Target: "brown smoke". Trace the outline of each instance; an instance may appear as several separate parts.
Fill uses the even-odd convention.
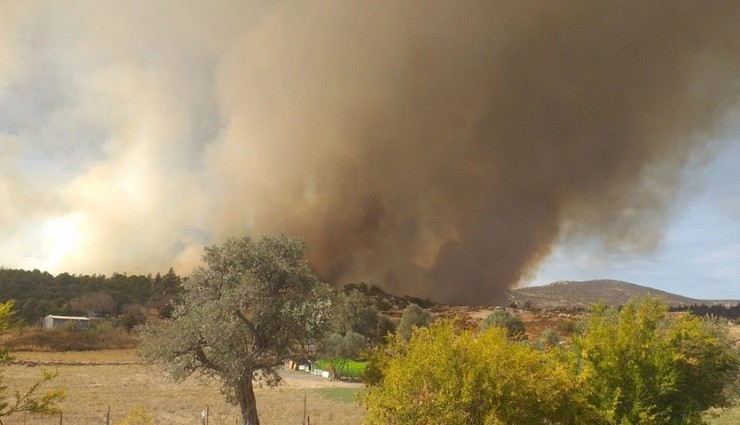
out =
[[[740,62],[740,2],[698,2],[590,1],[572,2],[468,1],[324,3],[310,7],[287,6],[264,21],[234,54],[223,89],[241,123],[233,122],[221,145],[220,165],[232,179],[237,168],[244,170],[222,210],[223,234],[234,232],[234,216],[250,211],[254,232],[289,232],[305,235],[312,263],[326,279],[341,284],[360,279],[406,293],[424,294],[443,301],[476,303],[496,299],[503,289],[512,287],[548,254],[558,236],[595,236],[611,249],[646,252],[660,241],[667,209],[691,155],[707,141],[726,108],[736,100]],[[243,154],[234,159],[235,145],[243,146]]]
[[[150,2],[135,0],[122,3],[87,1],[80,4],[13,2],[15,12],[0,16],[0,98],[5,87],[30,87],[7,103],[16,115],[18,146],[38,146],[24,153],[29,175],[10,181],[0,198],[49,211],[17,196],[50,167],[33,167],[34,163],[63,164],[64,175],[37,189],[66,213],[50,226],[58,236],[39,254],[27,235],[44,226],[20,206],[0,227],[25,229],[12,239],[27,246],[29,266],[48,255],[57,271],[98,272],[111,268],[131,272],[166,270],[173,263],[181,274],[203,246],[233,235],[283,232],[305,236],[311,263],[323,277],[340,286],[360,279],[395,291],[451,302],[484,303],[528,277],[557,244],[597,240],[608,252],[646,253],[658,245],[687,168],[704,155],[737,98],[740,69],[740,1],[661,1],[417,0],[336,1],[332,0]],[[55,95],[47,99],[32,89],[40,85]],[[44,116],[36,108],[58,108]]]

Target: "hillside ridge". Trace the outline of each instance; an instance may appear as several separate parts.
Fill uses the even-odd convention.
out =
[[[696,299],[625,281],[609,279],[596,279],[581,281],[556,281],[546,285],[520,288],[506,291],[511,303],[515,303],[521,306],[527,304],[534,308],[583,308],[597,302],[602,302],[608,305],[624,305],[633,297],[655,296],[663,299],[672,306],[687,306],[695,304],[732,306],[739,304],[740,300],[716,300]]]

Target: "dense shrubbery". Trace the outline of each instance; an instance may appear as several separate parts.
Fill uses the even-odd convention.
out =
[[[378,350],[373,360],[382,372],[382,377],[377,385],[370,385],[364,401],[369,411],[368,424],[540,424],[547,420],[553,423],[569,423],[579,409],[572,403],[577,399],[573,396],[576,380],[561,363],[555,353],[543,353],[525,344],[511,343],[504,328],[492,327],[480,335],[468,330],[458,331],[452,321],[441,320],[423,328],[417,328],[406,344],[401,337],[392,339],[387,350]]]
[[[659,300],[648,298],[632,302],[620,310],[598,306],[592,310],[570,346],[548,343],[544,340],[532,345],[508,339],[506,327],[492,326],[477,334],[469,330],[459,330],[453,321],[440,321],[425,328],[416,328],[408,342],[400,337],[391,338],[388,346],[375,349],[366,372],[369,388],[364,400],[369,412],[369,424],[427,424],[450,423],[481,424],[587,424],[591,425],[702,424],[702,413],[711,407],[728,406],[738,392],[737,383],[740,376],[740,354],[729,342],[725,329],[718,322],[689,315],[672,315]]]
[[[589,404],[599,412],[601,418],[593,424],[702,424],[702,413],[712,407],[727,407],[732,401],[731,384],[740,379],[740,355],[729,341],[726,328],[713,319],[702,319],[689,314],[673,315],[668,313],[668,307],[657,299],[648,298],[631,302],[621,310],[596,306],[587,318],[583,334],[574,336],[574,347],[580,358],[579,376],[583,377],[581,392]]]

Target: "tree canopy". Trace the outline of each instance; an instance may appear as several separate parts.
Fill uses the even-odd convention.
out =
[[[305,244],[299,239],[279,235],[254,240],[249,237],[234,238],[205,249],[202,266],[183,282],[183,291],[170,319],[157,326],[150,326],[143,329],[147,337],[142,352],[147,359],[164,363],[172,378],[182,379],[196,372],[219,379],[228,400],[240,405],[243,425],[259,425],[252,379],[263,378],[268,385],[275,385],[279,379],[275,369],[291,356],[308,356],[325,336],[332,315],[331,288],[316,277],[304,258]]]
[[[630,301],[622,310],[596,305],[588,316],[583,334],[574,336],[575,348],[579,355],[580,374],[584,377],[582,392],[590,404],[603,415],[595,424],[702,424],[702,412],[712,407],[727,407],[732,400],[731,384],[740,381],[740,354],[730,344],[726,328],[709,318],[704,319],[688,314],[669,314],[667,305],[655,297]]]
[[[459,331],[451,320],[440,320],[427,327],[415,329],[410,340],[406,343],[400,336],[392,337],[387,348],[376,351],[375,361],[380,363],[383,374],[378,384],[369,386],[364,402],[368,409],[368,423],[405,425],[432,424],[496,424],[539,425],[544,423],[571,424],[578,409],[572,403],[576,398],[572,396],[576,380],[568,368],[563,367],[556,356],[543,353],[527,345],[510,343],[503,328],[493,327],[480,334],[467,330]]]
[[[395,326],[391,319],[386,315],[380,312],[372,300],[360,291],[351,289],[348,293],[339,295],[339,302],[338,311],[336,317],[336,332],[342,335],[352,332],[363,336],[368,342],[373,344],[382,342],[388,333],[395,331]]]
[[[109,277],[102,275],[73,275],[66,273],[61,273],[55,276],[38,270],[28,271],[0,267],[0,300],[14,300],[19,314],[13,319],[19,319],[30,325],[40,324],[40,319],[48,314],[67,315],[76,315],[95,314],[116,316],[123,313],[130,304],[143,305],[159,309],[161,317],[167,317],[170,312],[169,302],[176,297],[180,289],[180,277],[170,268],[169,272],[163,276],[158,274],[154,277],[150,276],[115,273]]]

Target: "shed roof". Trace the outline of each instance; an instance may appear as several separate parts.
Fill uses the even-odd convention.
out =
[[[49,315],[45,317],[48,317],[53,319],[68,320],[87,321],[91,320],[90,319],[86,317],[70,316],[50,315]]]

